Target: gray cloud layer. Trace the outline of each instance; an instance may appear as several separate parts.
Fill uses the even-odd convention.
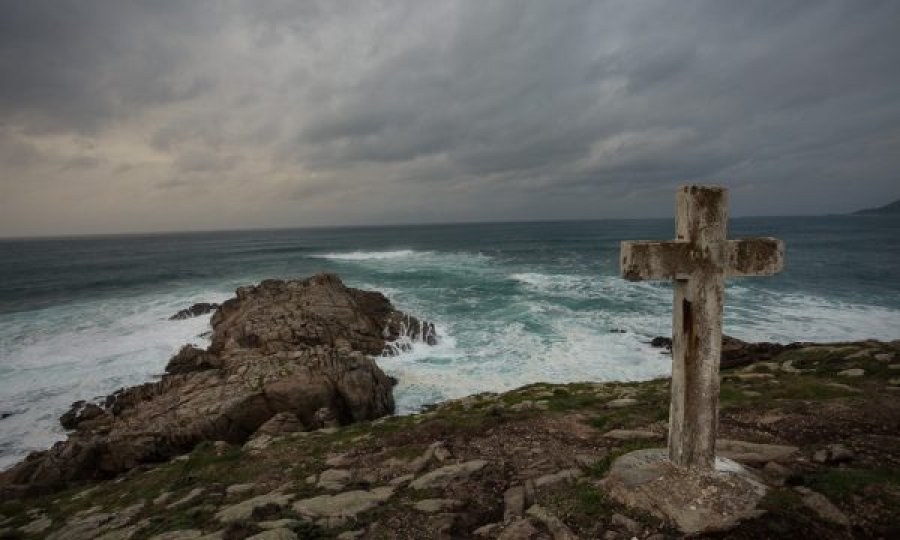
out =
[[[31,0],[0,5],[0,235],[471,220],[663,216],[671,213],[673,186],[688,181],[722,181],[732,187],[733,214],[780,214],[843,211],[884,202],[900,194],[900,1],[647,1],[361,2],[49,1]]]

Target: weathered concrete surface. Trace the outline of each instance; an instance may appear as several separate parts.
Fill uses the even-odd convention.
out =
[[[730,460],[720,458],[715,461],[715,468],[707,470],[682,468],[675,465],[668,459],[666,448],[635,451],[620,457],[613,463],[607,476],[601,483],[610,496],[620,503],[643,510],[671,524],[687,535],[726,530],[735,526],[739,521],[760,515],[757,505],[767,491],[765,486],[738,464]]]
[[[709,470],[713,467],[718,418],[719,364],[722,342],[722,321],[725,276],[749,276],[773,274],[782,268],[784,247],[781,241],[771,238],[760,238],[732,241],[726,240],[727,204],[727,189],[717,186],[684,186],[676,192],[676,240],[667,242],[643,241],[626,241],[621,244],[621,274],[628,280],[674,279],[673,333],[672,350],[673,361],[669,431],[669,457],[675,465]]]

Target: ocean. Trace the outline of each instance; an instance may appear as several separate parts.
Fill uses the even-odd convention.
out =
[[[410,413],[429,403],[483,391],[501,391],[538,381],[567,382],[647,379],[669,374],[669,359],[646,344],[653,336],[670,334],[671,288],[667,283],[628,283],[617,276],[618,243],[625,239],[665,239],[673,237],[673,220],[604,221],[476,224],[196,233],[17,240],[0,240],[0,468],[6,468],[32,450],[43,449],[66,436],[57,419],[73,401],[101,397],[121,387],[149,381],[161,373],[169,357],[184,343],[203,344],[209,316],[170,322],[167,317],[195,302],[226,300],[236,287],[269,278],[305,277],[320,270],[337,272],[349,286],[382,291],[402,310],[436,323],[441,342],[432,347],[416,342],[405,354],[377,359],[384,370],[401,381],[394,391],[400,413]],[[729,221],[729,236],[777,236],[786,241],[786,269],[778,277],[731,279],[726,290],[725,332],[741,339],[786,342],[900,338],[900,219],[893,217],[832,216],[826,217],[739,218]]]

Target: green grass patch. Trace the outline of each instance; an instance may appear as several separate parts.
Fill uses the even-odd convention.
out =
[[[896,503],[900,504],[900,497],[897,490],[900,486],[900,468],[892,467],[883,467],[874,469],[829,468],[811,477],[808,482],[810,488],[820,492],[827,497],[834,499],[847,501],[856,495],[863,498],[898,499]]]

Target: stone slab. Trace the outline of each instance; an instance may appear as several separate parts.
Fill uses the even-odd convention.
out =
[[[759,516],[764,513],[756,507],[768,489],[763,484],[739,464],[727,458],[715,458],[715,470],[689,469],[676,466],[669,461],[667,449],[645,449],[626,454],[614,461],[607,476],[600,482],[612,498],[622,504],[645,511],[669,523],[688,535],[727,530],[733,527],[742,520]]]

